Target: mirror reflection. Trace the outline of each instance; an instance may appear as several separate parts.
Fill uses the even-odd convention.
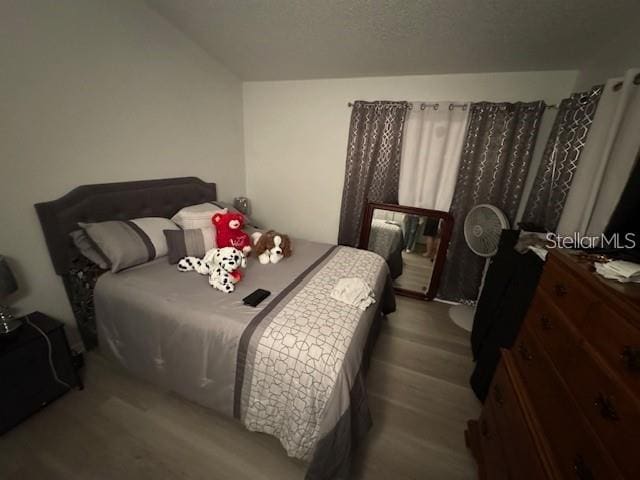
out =
[[[405,211],[401,211],[404,207],[394,205],[393,210],[377,207],[371,209],[367,249],[379,254],[387,261],[395,287],[400,291],[406,291],[421,295],[426,296],[433,279],[434,266],[439,255],[443,226],[445,221],[441,215],[447,213],[441,212],[426,213],[433,211],[424,210],[425,214],[420,214],[421,209],[407,207]]]

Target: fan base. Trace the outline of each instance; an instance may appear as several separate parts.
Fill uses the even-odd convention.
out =
[[[449,316],[453,323],[465,330],[470,332],[472,329],[475,312],[475,308],[467,305],[460,304],[452,306],[449,310]]]

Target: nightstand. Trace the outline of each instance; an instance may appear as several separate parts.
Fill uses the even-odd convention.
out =
[[[28,314],[29,322],[39,328],[47,337],[51,345],[51,358],[59,379],[69,385],[68,387],[56,381],[50,366],[48,345],[42,334],[33,326],[25,322],[18,330],[7,336],[0,337],[0,434],[5,432],[52,401],[69,391],[69,387],[82,388],[82,382],[73,363],[71,353],[62,323],[39,312]],[[19,319],[24,322],[26,317]]]

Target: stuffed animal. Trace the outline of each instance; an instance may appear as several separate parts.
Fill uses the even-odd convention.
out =
[[[252,237],[254,241],[254,249],[261,264],[266,264],[270,263],[275,264],[284,258],[291,256],[292,252],[292,247],[290,239],[287,235],[270,230],[263,234],[259,232],[254,233]]]
[[[208,251],[202,259],[195,257],[185,257],[179,261],[177,266],[178,270],[183,272],[194,271],[203,275],[209,275],[209,284],[213,287],[226,293],[232,293],[235,289],[235,284],[239,282],[242,278],[242,274],[239,268],[246,268],[246,258],[243,252],[233,247],[226,247],[224,248],[215,248]]]
[[[246,256],[251,252],[251,240],[248,234],[242,230],[245,220],[244,216],[240,213],[234,212],[229,212],[225,210],[213,215],[212,222],[216,229],[216,241],[218,248],[233,247],[242,251]]]

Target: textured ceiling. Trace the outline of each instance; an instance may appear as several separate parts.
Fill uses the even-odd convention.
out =
[[[146,0],[148,4],[243,80],[272,80],[441,73],[568,69],[580,68],[603,43],[623,29],[634,27],[640,17],[640,1],[633,0],[389,0]]]

